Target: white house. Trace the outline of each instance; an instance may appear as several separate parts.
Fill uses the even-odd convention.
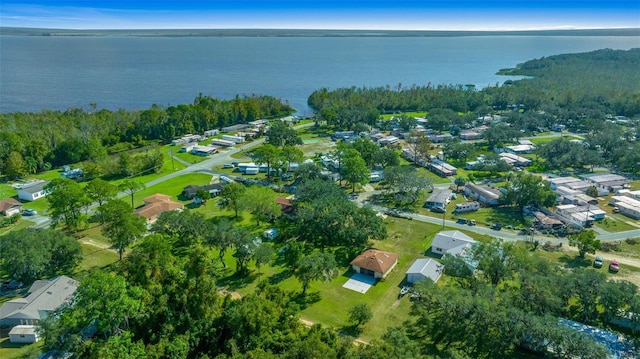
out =
[[[33,201],[39,198],[44,197],[50,193],[50,191],[43,188],[51,181],[37,181],[32,183],[24,185],[23,187],[18,190],[18,198],[27,201]]]
[[[443,231],[438,233],[434,238],[431,248],[432,252],[439,254],[458,254],[463,252],[465,248],[476,242],[474,239],[459,231],[455,230],[453,231]]]
[[[500,202],[500,197],[501,193],[498,189],[482,185],[480,186],[469,183],[468,182],[465,186],[464,192],[465,196],[471,197],[476,200],[485,205],[492,206],[497,206]]]
[[[245,138],[243,137],[231,135],[223,135],[222,138],[222,140],[229,141],[238,144],[243,143],[245,142]]]
[[[480,209],[480,203],[476,201],[472,201],[470,202],[460,203],[455,205],[454,213],[463,213],[472,212],[476,211]]]
[[[449,204],[451,199],[452,191],[448,189],[434,189],[432,193],[423,206],[437,212],[445,212],[447,204]]]
[[[12,343],[35,343],[40,339],[37,331],[39,326],[31,325],[17,325],[11,329],[9,333],[9,341]]]
[[[419,258],[413,263],[406,273],[408,283],[413,284],[417,282],[426,278],[430,279],[436,283],[442,274],[444,266],[435,260],[431,258]]]
[[[220,139],[212,139],[211,144],[216,146],[227,147],[233,147],[235,144],[236,143],[231,141]]]

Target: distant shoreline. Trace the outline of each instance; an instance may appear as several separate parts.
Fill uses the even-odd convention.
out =
[[[76,36],[97,37],[120,36],[143,37],[457,37],[480,36],[636,36],[640,36],[640,28],[604,29],[539,30],[505,31],[470,31],[400,30],[317,30],[295,29],[175,29],[87,30],[59,29],[33,28],[0,27],[0,36]]]

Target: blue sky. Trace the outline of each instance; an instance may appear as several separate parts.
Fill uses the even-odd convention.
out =
[[[31,1],[0,0],[0,26],[79,29],[137,29],[230,28],[365,29],[396,30],[508,30],[610,28],[640,27],[640,0],[508,0],[397,0],[393,1],[373,0],[299,0],[295,1],[259,0],[130,0],[98,1],[94,0],[56,1],[37,0]]]

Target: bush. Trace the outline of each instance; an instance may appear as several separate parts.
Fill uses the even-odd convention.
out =
[[[624,241],[628,244],[631,245],[636,245],[638,242],[638,238],[628,238]]]
[[[619,251],[621,242],[617,241],[619,242],[602,242],[601,245],[601,250],[604,252],[608,252]]]

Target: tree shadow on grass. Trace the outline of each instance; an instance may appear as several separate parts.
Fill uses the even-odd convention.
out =
[[[290,269],[286,269],[281,272],[271,275],[268,279],[269,283],[273,285],[277,284],[289,278],[293,275],[292,271]]]
[[[341,335],[350,336],[356,338],[363,332],[363,328],[360,326],[356,324],[351,324],[353,325],[347,325],[340,327],[338,331]]]
[[[559,262],[563,264],[565,268],[584,268],[589,267],[593,264],[592,263],[591,261],[587,259],[583,259],[578,256],[576,256],[562,255],[562,256],[558,258]]]
[[[216,281],[216,285],[220,287],[226,287],[227,289],[232,291],[243,288],[252,283],[263,274],[255,272],[251,272],[247,274],[241,273],[234,273],[228,276],[221,278]]]
[[[293,302],[299,305],[300,309],[303,310],[309,306],[320,301],[321,297],[320,292],[308,292],[305,294],[300,294],[302,293],[295,294],[291,296]]]

